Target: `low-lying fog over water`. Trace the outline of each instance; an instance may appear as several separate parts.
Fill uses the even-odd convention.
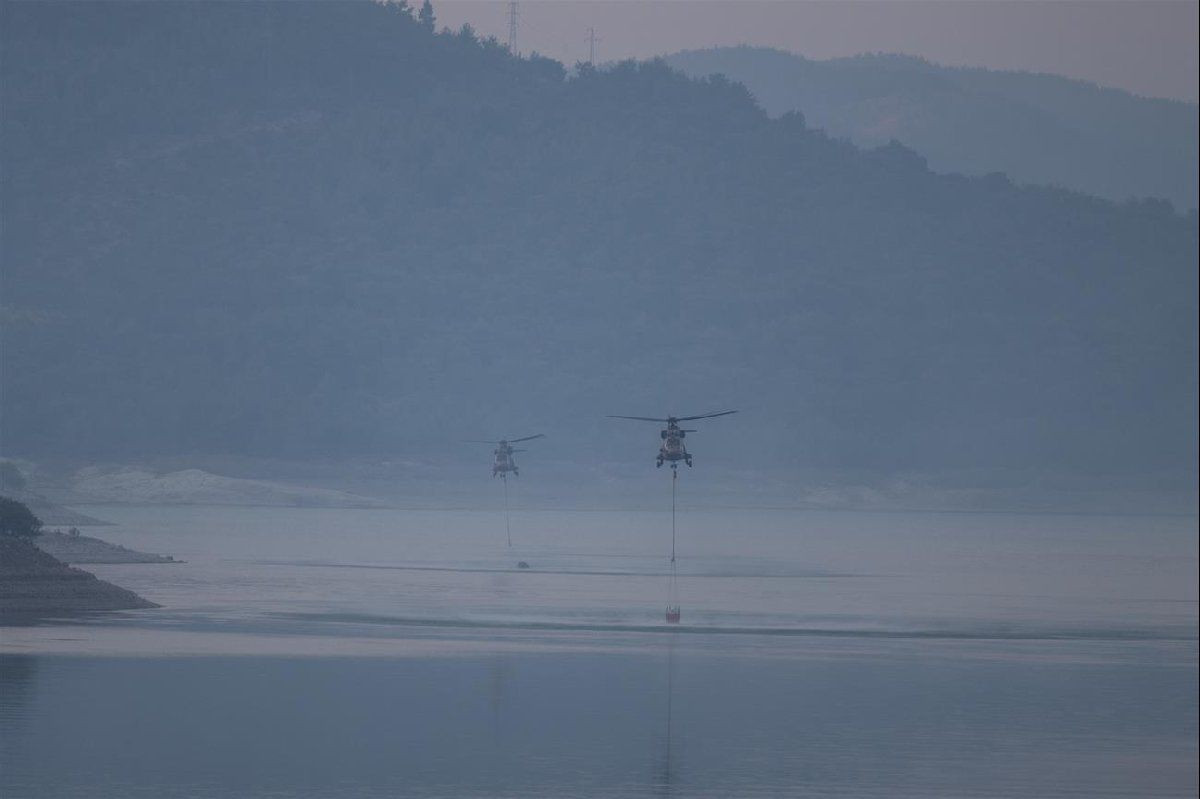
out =
[[[1194,796],[1197,777],[1197,522],[1196,517],[747,511],[680,512],[679,523],[681,625],[666,626],[670,513],[631,511],[513,511],[513,550],[506,548],[503,512],[107,506],[80,509],[118,524],[91,532],[132,548],[173,555],[186,563],[88,566],[89,570],[164,606],[160,609],[112,614],[81,621],[4,629],[0,659],[0,795],[8,797],[427,796]]]

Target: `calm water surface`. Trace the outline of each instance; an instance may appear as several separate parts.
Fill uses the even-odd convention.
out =
[[[1197,773],[1197,522],[1192,518],[730,511],[683,514],[680,519],[682,626],[666,626],[668,516],[642,512],[525,512],[513,514],[514,549],[505,548],[502,518],[488,512],[97,507],[86,511],[119,523],[96,533],[120,544],[184,558],[184,564],[95,566],[88,568],[165,606],[160,609],[0,629],[0,796],[322,797],[447,796],[1196,796]]]

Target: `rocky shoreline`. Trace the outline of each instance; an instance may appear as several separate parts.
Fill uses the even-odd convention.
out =
[[[130,591],[99,579],[89,572],[69,566],[26,540],[8,536],[0,536],[0,620],[7,618],[34,618],[61,614],[68,615],[81,612],[153,608],[159,606]]]

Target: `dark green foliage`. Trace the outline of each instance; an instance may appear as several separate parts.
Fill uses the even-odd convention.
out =
[[[41,533],[42,523],[27,506],[18,501],[4,497],[0,497],[0,535],[19,538],[35,538]]]
[[[599,461],[634,456],[601,414],[743,408],[722,458],[739,465],[907,469],[1037,465],[1068,470],[1188,470],[1196,455],[1196,221],[1155,203],[1119,205],[1057,190],[1017,188],[1001,176],[973,179],[932,174],[915,152],[895,145],[865,152],[805,127],[802,116],[768,119],[742,86],[720,79],[690,80],[656,62],[567,74],[557,61],[515,58],[492,40],[430,32],[431,24],[367,3],[6,3],[3,7],[5,275],[4,438],[13,453],[112,457],[199,452],[300,457],[442,453],[446,441],[529,427],[555,435],[570,456]]]

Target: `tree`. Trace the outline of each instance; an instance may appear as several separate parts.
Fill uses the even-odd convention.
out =
[[[425,0],[424,1],[418,13],[418,20],[423,27],[430,32],[434,31],[436,21],[431,1]]]
[[[10,461],[0,461],[0,490],[19,492],[25,488],[26,484],[26,480],[18,467]]]
[[[18,501],[0,496],[0,535],[19,538],[34,538],[40,534],[43,524],[26,505]]]
[[[0,48],[22,55],[5,62],[0,162],[30,164],[5,176],[0,201],[20,213],[5,230],[5,340],[0,352],[5,449],[37,461],[68,452],[99,461],[175,456],[372,457],[402,450],[418,459],[444,454],[420,430],[455,426],[477,410],[476,386],[496,385],[489,402],[535,421],[582,401],[611,406],[627,400],[628,386],[668,384],[755,406],[773,421],[729,442],[728,458],[766,468],[964,473],[974,468],[1096,473],[1108,468],[1195,472],[1196,220],[988,178],[938,175],[901,148],[861,151],[791,117],[772,119],[730,80],[689,80],[658,63],[565,73],[563,65],[432,32],[379,3],[283,3],[272,43],[271,111],[292,120],[251,148],[217,143],[107,171],[101,152],[173,147],[170,130],[220,131],[219,119],[256,119],[264,96],[254,87],[232,92],[259,53],[242,3],[80,3],[67,16],[48,3],[7,3]],[[581,442],[599,459],[630,457],[614,438],[589,428]],[[226,56],[197,71],[191,55],[218,44]],[[130,48],[113,46],[112,31],[145,31]],[[166,202],[151,188],[187,184],[189,191]],[[171,242],[170,268],[153,266],[165,241]],[[53,136],[37,135],[46,119],[60,120]],[[519,365],[522,381],[503,381]]]

